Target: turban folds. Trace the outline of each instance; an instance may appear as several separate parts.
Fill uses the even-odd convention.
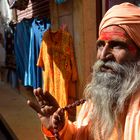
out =
[[[99,36],[102,30],[103,29],[107,27],[112,25],[116,25],[119,26],[125,30],[130,37],[136,44],[139,48],[140,46],[140,8],[137,6],[127,2],[123,3],[119,5],[116,5],[109,9],[104,16],[100,24],[99,29]]]

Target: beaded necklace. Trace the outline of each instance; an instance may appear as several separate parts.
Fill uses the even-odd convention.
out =
[[[86,101],[85,99],[81,99],[79,100],[78,100],[73,103],[68,105],[61,109],[64,111],[67,111],[71,108],[78,106],[82,104]],[[54,136],[56,140],[61,140],[59,135],[58,128],[56,125],[53,129]]]

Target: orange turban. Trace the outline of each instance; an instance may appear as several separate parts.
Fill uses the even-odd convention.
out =
[[[121,4],[120,5],[116,5],[109,9],[104,16],[100,24],[99,29],[99,36],[101,31],[101,30],[106,27],[109,26],[113,25],[117,25],[123,28],[134,42],[136,43],[136,45],[140,47],[140,8],[137,6],[127,2]]]

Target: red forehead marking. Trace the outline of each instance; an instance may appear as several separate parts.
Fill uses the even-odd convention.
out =
[[[111,40],[116,36],[118,36],[122,38],[120,39],[124,39],[124,41],[127,41],[128,40],[125,34],[123,33],[125,32],[102,32],[99,38],[101,40],[102,40],[106,41]],[[130,51],[132,55],[135,55],[137,50],[135,46],[133,44],[129,44],[128,46],[128,50]]]
[[[126,41],[126,37],[124,33],[120,32],[102,32],[100,36],[99,37],[100,40],[111,40],[116,36],[118,36],[125,39]]]

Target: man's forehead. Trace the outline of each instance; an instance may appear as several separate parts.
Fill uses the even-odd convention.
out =
[[[101,30],[103,31],[100,32],[108,32],[106,31],[111,32],[120,32],[125,33],[124,29],[123,29],[120,27],[116,25],[111,25],[113,26],[109,26]]]
[[[107,41],[114,40],[127,41],[128,40],[128,36],[125,31],[121,28],[117,26],[111,26],[104,28],[101,32],[99,37],[98,40],[103,40]]]
[[[137,49],[135,45],[127,34],[121,27],[117,26],[111,26],[104,28],[101,32],[99,37],[98,40],[99,41],[101,40],[106,42],[117,41],[125,42],[127,45],[128,49],[132,54],[136,54]]]

